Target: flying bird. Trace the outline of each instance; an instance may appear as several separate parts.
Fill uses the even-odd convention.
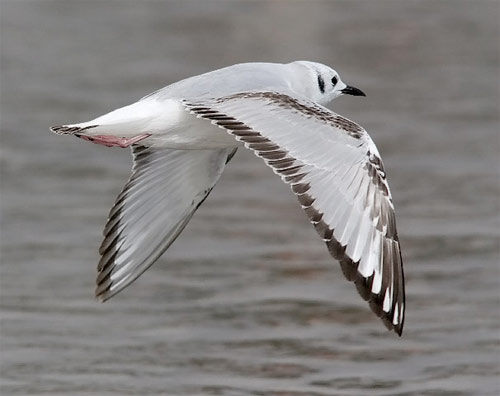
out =
[[[322,64],[306,61],[297,61],[286,64],[264,63],[238,64],[179,81],[146,96],[132,104],[113,111],[88,122],[51,127],[52,132],[62,135],[71,135],[105,146],[131,147],[133,162],[132,173],[111,210],[104,229],[104,239],[99,250],[101,256],[98,266],[96,296],[104,302],[128,286],[156,261],[178,236],[218,181],[226,165],[240,147],[250,149],[290,186],[317,232],[325,242],[331,255],[339,261],[345,277],[354,282],[358,291],[389,329],[401,335],[404,321],[405,299],[403,267],[395,219],[394,207],[383,164],[376,146],[363,127],[323,107],[340,95],[366,96],[361,90],[345,84],[334,69]]]

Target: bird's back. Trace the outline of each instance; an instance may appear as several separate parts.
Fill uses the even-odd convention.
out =
[[[290,69],[287,64],[269,63],[242,63],[220,69],[196,76],[185,79],[165,87],[146,96],[141,100],[153,99],[157,100],[176,99],[196,99],[212,97],[219,97],[241,92],[256,90],[270,90],[281,92],[289,88]]]

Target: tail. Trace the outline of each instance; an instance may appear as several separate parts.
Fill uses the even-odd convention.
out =
[[[78,135],[89,129],[98,127],[98,125],[93,125],[82,127],[78,126],[78,124],[74,125],[72,125],[54,126],[50,127],[50,130],[55,133],[59,135]]]
[[[165,105],[159,102],[150,100],[148,101],[144,100],[118,109],[97,118],[88,122],[50,127],[50,131],[60,135],[79,135],[79,134],[91,136],[96,135],[111,135],[123,137],[131,137],[147,131],[152,123],[157,123],[159,118],[164,117],[169,113]]]

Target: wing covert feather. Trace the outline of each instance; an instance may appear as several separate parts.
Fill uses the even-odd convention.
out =
[[[403,327],[405,302],[403,269],[392,200],[385,173],[377,148],[365,130],[357,124],[307,99],[297,99],[281,93],[267,92],[247,92],[200,102],[188,100],[182,101],[187,111],[224,129],[260,157],[291,187],[316,230],[326,243],[330,254],[339,261],[343,272],[347,279],[354,282],[361,296],[368,301],[371,308],[382,319],[386,326],[401,335]]]

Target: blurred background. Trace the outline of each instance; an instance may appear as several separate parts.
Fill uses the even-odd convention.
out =
[[[500,2],[489,1],[1,1],[1,284],[0,394],[5,395],[443,395],[495,395],[499,394],[499,30]],[[345,81],[367,92],[367,98],[344,97],[333,102],[335,111],[363,125],[375,140],[384,160],[395,203],[407,280],[407,320],[402,339],[386,331],[342,273],[310,225],[292,193],[257,157],[240,149],[214,191],[170,250],[132,286],[104,305],[92,298],[101,233],[109,209],[128,176],[131,165],[129,150],[107,148],[49,133],[49,125],[86,121],[137,99],[177,80],[239,62],[288,62],[301,59],[323,62],[335,68]]]

